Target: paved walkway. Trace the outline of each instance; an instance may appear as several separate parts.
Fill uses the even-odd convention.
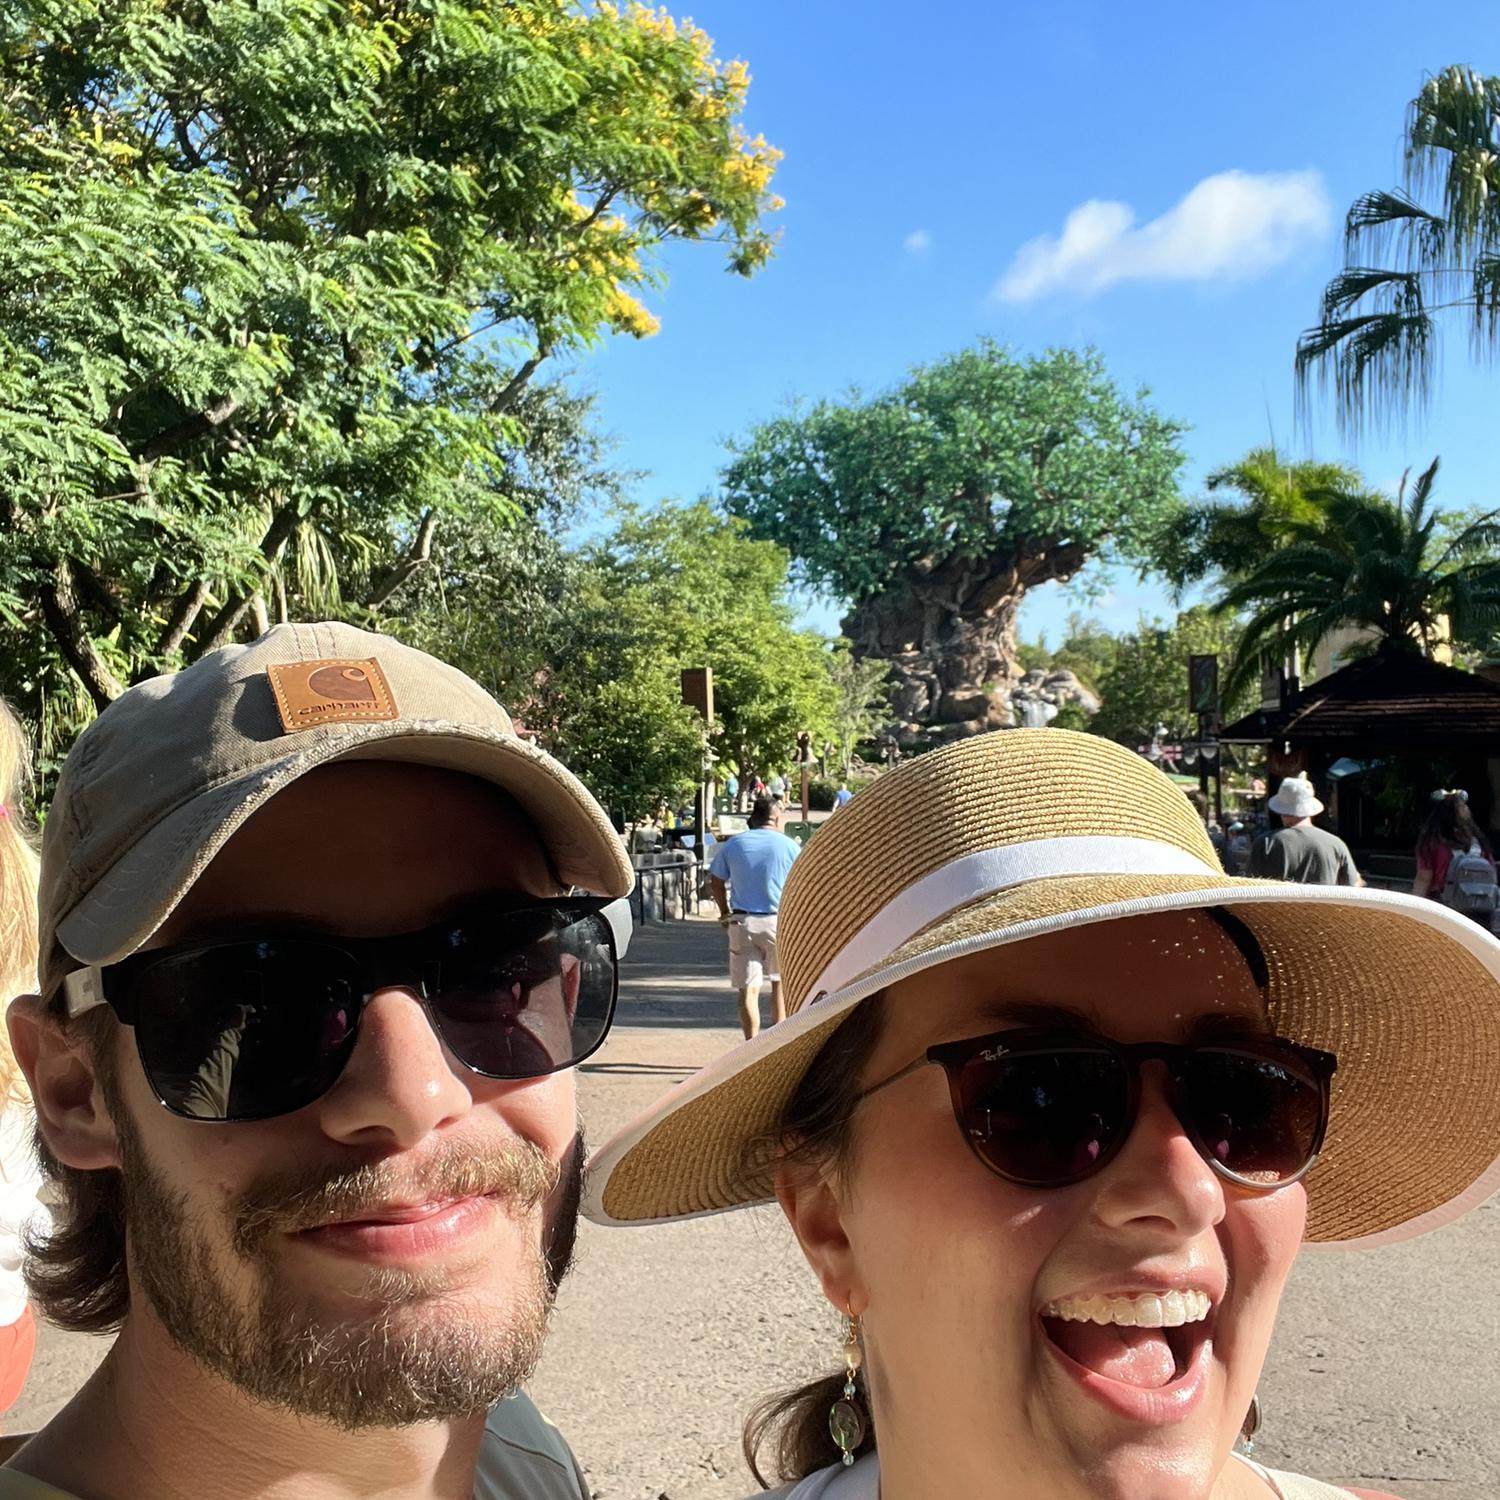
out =
[[[740,1500],[754,1489],[739,1453],[740,1424],[754,1401],[834,1368],[840,1336],[837,1321],[818,1293],[778,1212],[756,1210],[652,1229],[600,1231],[584,1225],[577,1268],[565,1286],[534,1394],[575,1445],[599,1500]],[[1392,1491],[1407,1500],[1493,1500],[1500,1492],[1500,1298],[1500,1203],[1491,1203],[1448,1231],[1380,1252],[1305,1255],[1294,1271],[1262,1392],[1266,1427],[1257,1452],[1269,1462]],[[591,1140],[600,1141],[669,1086],[739,1038],[720,928],[703,920],[638,931],[627,964],[620,1016],[607,1047],[584,1069],[579,1093]],[[30,1386],[8,1425],[22,1431],[54,1409],[97,1358],[98,1342],[46,1331]]]

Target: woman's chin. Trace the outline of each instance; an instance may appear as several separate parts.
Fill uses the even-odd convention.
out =
[[[1211,1358],[1196,1360],[1165,1387],[1143,1392],[1093,1372],[1074,1367],[1054,1349],[1045,1353],[1042,1385],[1052,1393],[1055,1423],[1078,1471],[1086,1480],[1083,1490],[1092,1500],[1207,1500],[1222,1464],[1223,1372]]]
[[[1217,1477],[1216,1453],[1210,1439],[1185,1432],[1142,1435],[1112,1448],[1091,1448],[1085,1490],[1091,1500],[1208,1500]]]

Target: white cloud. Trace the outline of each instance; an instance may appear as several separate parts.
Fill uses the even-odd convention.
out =
[[[1319,171],[1256,174],[1233,170],[1206,177],[1160,217],[1137,226],[1135,209],[1123,202],[1092,199],[1071,210],[1059,236],[1043,235],[1024,244],[991,292],[996,301],[1027,302],[1059,290],[1089,296],[1121,281],[1199,281],[1252,278],[1288,260],[1300,247],[1327,234],[1333,216]]]
[[[903,247],[909,254],[920,255],[930,250],[932,243],[932,237],[926,229],[917,229],[906,236],[903,242]]]

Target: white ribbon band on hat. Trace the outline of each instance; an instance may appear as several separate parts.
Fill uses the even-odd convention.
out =
[[[1009,887],[1044,878],[1097,875],[1222,875],[1222,871],[1177,846],[1149,839],[1111,836],[1071,836],[1035,840],[976,852],[946,864],[902,890],[875,914],[833,956],[809,989],[815,999],[836,991],[860,973],[867,971],[940,916]]]

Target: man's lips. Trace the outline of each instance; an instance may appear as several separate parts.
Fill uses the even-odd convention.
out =
[[[419,1203],[385,1205],[332,1219],[327,1223],[309,1227],[313,1229],[344,1227],[362,1224],[401,1224],[419,1222],[443,1212],[455,1205],[472,1199],[448,1197]]]
[[[358,1215],[294,1232],[292,1239],[304,1245],[368,1262],[398,1264],[456,1252],[472,1237],[491,1227],[501,1206],[492,1195],[481,1195],[402,1205],[387,1205],[360,1211]]]

